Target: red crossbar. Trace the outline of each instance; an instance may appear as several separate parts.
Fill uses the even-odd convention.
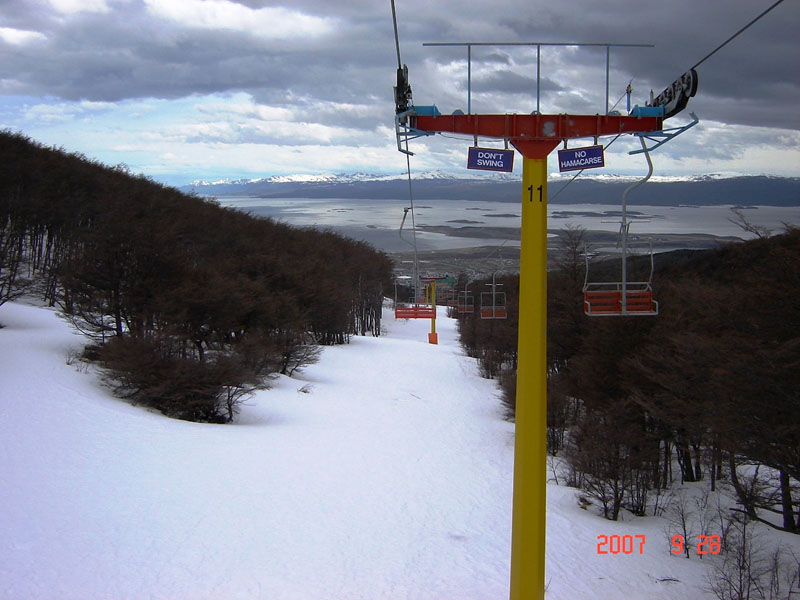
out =
[[[624,115],[594,115],[492,114],[488,115],[468,114],[459,115],[419,116],[410,116],[410,126],[421,131],[458,133],[473,136],[507,139],[527,158],[543,158],[564,140],[608,135],[653,132],[662,130],[663,117],[635,117]]]
[[[436,309],[432,306],[397,306],[395,309],[395,318],[430,318],[432,319],[436,317]]]

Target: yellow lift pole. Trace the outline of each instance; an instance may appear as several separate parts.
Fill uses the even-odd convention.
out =
[[[445,277],[423,277],[422,280],[425,284],[425,291],[426,311],[430,310],[429,315],[431,319],[431,331],[428,336],[428,340],[430,344],[438,344],[438,335],[436,332],[436,282],[445,279]]]
[[[546,382],[547,234],[547,158],[528,158],[523,155],[518,350],[515,431],[514,475],[510,593],[510,600],[539,600],[544,598],[545,580],[546,514]]]
[[[428,338],[430,344],[438,344],[438,336],[436,332],[436,281],[434,280],[430,282],[431,296],[431,304],[433,308],[433,316],[431,320],[431,331]]]

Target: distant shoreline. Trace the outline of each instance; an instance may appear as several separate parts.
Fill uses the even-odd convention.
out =
[[[481,201],[426,200],[415,203],[416,236],[412,235],[412,219],[410,214],[402,221],[408,201],[390,201],[377,199],[329,198],[312,199],[229,197],[217,199],[219,204],[258,216],[271,218],[293,226],[327,229],[370,244],[388,254],[410,250],[414,237],[419,251],[465,248],[478,246],[518,244],[520,223],[519,203],[492,203]],[[739,209],[748,221],[770,229],[775,233],[782,231],[784,223],[800,224],[800,207],[780,207],[746,204],[715,206],[684,206],[663,207],[640,205],[629,207],[628,216],[632,222],[631,235],[655,240],[663,246],[696,248],[706,247],[704,239],[747,238],[752,237],[731,221],[735,216],[731,208]],[[596,204],[562,204],[548,207],[549,216],[548,227],[553,236],[564,227],[575,227],[615,236],[619,228],[621,208],[618,203],[604,205]]]

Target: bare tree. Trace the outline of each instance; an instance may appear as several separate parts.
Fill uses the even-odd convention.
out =
[[[579,225],[567,225],[560,230],[558,242],[558,253],[555,263],[559,270],[563,271],[573,282],[577,283],[583,280],[585,268],[585,259],[584,255],[586,240],[586,229]]]
[[[736,208],[729,209],[734,213],[735,217],[727,219],[745,231],[754,235],[761,240],[771,236],[772,230],[764,226],[756,225],[748,221],[740,209]]]
[[[695,526],[695,512],[692,508],[687,492],[681,489],[674,497],[672,502],[666,512],[666,517],[668,521],[668,525],[666,531],[669,542],[671,548],[680,547],[687,558],[691,557],[691,550],[694,546]],[[680,543],[675,543],[679,539]]]

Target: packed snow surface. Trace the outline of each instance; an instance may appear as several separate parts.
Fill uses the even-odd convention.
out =
[[[458,345],[455,323],[439,312],[439,346],[426,343],[430,321],[395,321],[387,310],[384,337],[354,337],[349,345],[325,348],[320,361],[293,378],[281,377],[249,400],[234,425],[210,425],[175,421],[112,398],[92,369],[70,358],[85,343],[55,311],[9,302],[0,311],[0,423],[0,598],[5,600],[134,599],[402,600],[494,600],[508,598],[514,425],[503,419],[496,382],[479,378],[475,361],[465,356]],[[703,591],[706,561],[671,556],[662,520],[627,517],[624,522],[610,522],[578,506],[575,489],[552,483],[548,486],[547,600],[713,598]],[[646,544],[631,554],[598,554],[598,535],[645,536]]]

